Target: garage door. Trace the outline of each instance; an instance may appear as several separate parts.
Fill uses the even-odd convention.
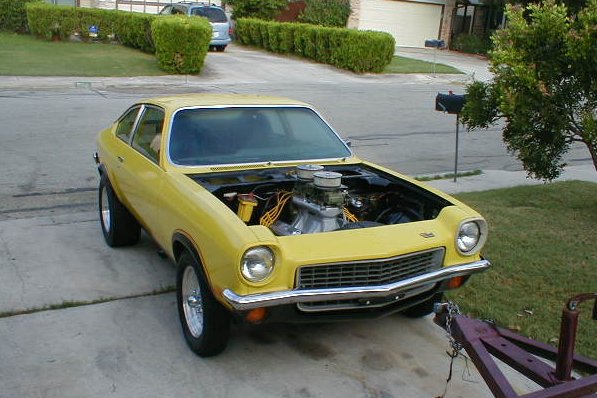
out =
[[[425,3],[393,0],[361,0],[361,6],[359,22],[359,29],[364,30],[375,30],[389,32],[396,40],[397,45],[401,46],[418,47],[424,47],[424,43],[425,39],[438,39],[442,13],[442,5]]]

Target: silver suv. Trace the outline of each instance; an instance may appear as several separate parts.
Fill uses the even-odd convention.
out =
[[[212,4],[196,2],[181,2],[167,5],[160,11],[159,15],[174,15],[178,14],[204,17],[208,19],[213,28],[212,40],[210,43],[210,49],[214,49],[218,51],[224,51],[226,47],[231,41],[231,25],[228,17],[222,8]]]

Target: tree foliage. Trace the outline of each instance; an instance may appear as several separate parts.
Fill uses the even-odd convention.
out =
[[[486,128],[504,117],[505,123],[503,138],[508,150],[516,154],[530,176],[548,181],[560,176],[564,165],[562,158],[575,141],[587,145],[597,171],[597,0],[587,0],[587,6],[575,16],[569,16],[567,6],[555,4],[554,0],[547,0],[540,4],[532,4],[524,8],[507,6],[508,27],[493,35],[494,49],[489,53],[494,80],[488,83],[475,82],[467,87],[467,102],[463,110],[462,119],[468,129]]]
[[[266,20],[272,20],[279,15],[282,10],[288,7],[288,0],[227,0],[227,3],[233,7],[233,19],[244,18],[254,18]]]
[[[351,12],[350,0],[306,0],[306,7],[299,17],[300,22],[324,26],[335,27],[346,27],[347,22]]]

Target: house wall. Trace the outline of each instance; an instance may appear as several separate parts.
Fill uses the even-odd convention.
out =
[[[278,17],[275,19],[280,22],[294,22],[298,20],[298,17],[306,7],[306,3],[303,1],[293,1],[288,4],[288,8],[282,11]]]
[[[352,0],[350,1],[351,13],[347,22],[347,27],[350,28],[354,29],[358,29],[359,22],[360,18],[361,2],[361,0]]]

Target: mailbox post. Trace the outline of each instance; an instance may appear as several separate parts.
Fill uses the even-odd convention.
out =
[[[466,96],[453,94],[450,90],[448,94],[437,93],[435,104],[435,110],[450,114],[456,114],[456,129],[455,150],[454,173],[454,177],[453,182],[457,181],[458,160],[459,138],[459,115],[466,101]]]
[[[445,47],[445,42],[444,40],[432,39],[429,39],[425,40],[425,47],[430,48],[434,48],[433,55],[434,53],[433,68],[433,75],[435,78],[436,72],[436,54],[438,49],[446,48]]]

